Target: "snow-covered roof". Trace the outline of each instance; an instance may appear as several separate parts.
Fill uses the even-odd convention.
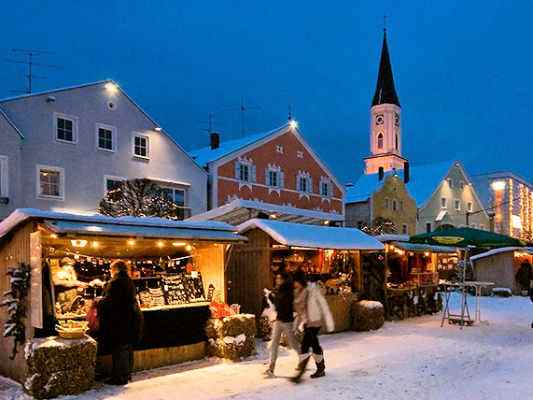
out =
[[[190,156],[200,165],[205,166],[209,163],[217,160],[227,155],[244,148],[270,136],[280,132],[285,131],[289,128],[289,123],[270,131],[249,135],[242,138],[222,142],[218,148],[213,149],[209,146],[195,150],[189,152]]]
[[[382,234],[374,236],[374,238],[384,243],[393,241],[402,242],[408,242],[410,238],[410,236],[406,234]]]
[[[301,224],[262,219],[252,219],[236,227],[241,235],[252,229],[260,229],[266,233],[277,242],[283,245],[294,247],[301,247],[317,249],[361,250],[383,250],[384,246],[381,242],[355,228],[328,227],[324,226]]]
[[[167,232],[185,229],[192,232],[195,232],[200,240],[202,233],[215,232],[214,235],[221,234],[230,234],[227,238],[234,235],[234,239],[243,239],[236,235],[234,226],[218,221],[174,221],[166,219],[153,217],[112,217],[100,215],[94,215],[90,216],[34,209],[17,209],[0,223],[0,238],[2,238],[16,227],[28,220],[35,219],[46,221],[47,224],[59,222],[58,229],[72,229],[75,225],[80,232],[96,234],[102,234],[100,229],[106,231],[121,232],[125,235],[134,235],[139,232],[139,237],[143,235],[142,228],[153,228],[147,229],[143,233],[149,233],[155,229],[166,230]],[[208,233],[206,239],[211,239],[211,233]]]
[[[274,214],[278,216],[286,215],[302,217],[322,221],[344,221],[344,216],[341,214],[298,208],[290,206],[274,204],[251,200],[235,199],[229,203],[203,213],[195,215],[185,221],[197,221],[214,220],[219,219],[239,209],[247,210],[251,209],[261,211],[268,214]]]
[[[422,244],[403,242],[393,242],[392,245],[404,250],[412,252],[424,252],[439,253],[450,254],[458,252],[458,248],[449,246],[430,245],[426,244]]]
[[[417,206],[421,206],[429,199],[440,183],[444,180],[455,161],[448,161],[430,164],[410,166],[410,180],[407,186],[410,195],[415,199]],[[346,188],[346,203],[362,202],[368,200],[372,194],[382,187],[384,180],[380,181],[377,174],[363,174],[353,186]],[[385,176],[396,175],[403,180],[403,170],[385,172]]]
[[[533,254],[533,247],[504,247],[500,248],[497,248],[477,255],[470,257],[470,261],[475,261],[481,259],[504,253],[517,251],[526,253]]]

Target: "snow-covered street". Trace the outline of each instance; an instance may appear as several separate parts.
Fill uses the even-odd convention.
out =
[[[420,398],[443,399],[499,399],[509,397],[527,399],[533,399],[533,384],[531,368],[533,364],[533,330],[530,326],[533,315],[533,305],[528,298],[513,297],[508,299],[496,298],[482,298],[483,318],[490,323],[466,328],[446,325],[440,329],[440,315],[416,318],[400,322],[387,323],[381,330],[370,333],[345,333],[321,337],[325,348],[328,376],[317,381],[306,378],[302,384],[296,386],[284,378],[293,375],[296,362],[295,355],[283,351],[277,372],[279,378],[265,379],[262,375],[267,357],[266,348],[261,342],[258,357],[237,364],[208,360],[136,374],[134,381],[123,389],[102,385],[83,395],[71,399],[195,399],[308,399],[312,398],[359,399],[376,399],[391,400]],[[19,386],[2,379],[0,383],[0,399],[26,399]]]

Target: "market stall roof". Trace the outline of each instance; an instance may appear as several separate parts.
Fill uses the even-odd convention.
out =
[[[373,237],[383,243],[396,241],[399,242],[408,242],[410,237],[409,235],[405,234],[380,234]]]
[[[392,245],[406,251],[415,252],[424,252],[441,253],[450,254],[458,252],[458,248],[449,246],[440,246],[436,245],[420,244],[404,242],[391,242]]]
[[[305,209],[290,206],[267,203],[258,201],[240,199],[236,199],[231,202],[203,213],[191,217],[186,221],[198,221],[215,220],[222,221],[237,225],[257,216],[260,213],[262,213],[275,216],[277,220],[302,223],[317,224],[326,221],[336,221],[334,222],[344,221],[344,215],[336,213]]]
[[[474,261],[485,258],[495,255],[510,252],[514,252],[516,251],[531,254],[533,255],[533,247],[524,247],[513,246],[509,247],[504,247],[491,250],[471,257],[470,258],[471,261]]]
[[[89,216],[33,209],[17,209],[0,223],[0,239],[2,238],[19,225],[30,219],[36,219],[42,221],[48,228],[57,233],[77,233],[89,235],[132,236],[161,238],[165,237],[200,240],[212,240],[230,242],[244,241],[247,239],[237,234],[234,227],[225,223],[214,221],[175,221],[161,218],[149,217],[112,217],[100,215]]]
[[[483,230],[471,228],[442,228],[429,233],[421,234],[411,237],[410,242],[437,245],[451,245],[459,247],[475,246],[476,247],[485,247],[489,248],[494,247],[525,246],[524,242],[518,239],[503,235]]]
[[[252,219],[238,226],[238,233],[243,234],[252,229],[259,229],[265,232],[273,239],[279,243],[287,246],[320,249],[359,250],[383,250],[384,246],[381,242],[355,228],[326,227],[326,226],[309,225],[262,219]]]

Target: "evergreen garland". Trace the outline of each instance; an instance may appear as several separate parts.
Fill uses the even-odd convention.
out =
[[[383,234],[397,234],[398,232],[397,228],[393,222],[389,218],[377,217],[370,226],[365,224],[365,225],[361,227],[362,231],[372,236],[375,236]]]
[[[14,359],[17,353],[17,346],[25,344],[25,327],[24,320],[26,316],[26,299],[28,294],[30,282],[30,267],[26,264],[21,264],[17,267],[9,268],[7,274],[9,277],[10,289],[3,294],[4,300],[0,303],[0,307],[7,307],[7,311],[8,317],[4,324],[4,328],[3,337],[14,337],[14,343],[12,353],[9,359]]]
[[[177,220],[183,218],[182,209],[166,196],[163,189],[149,179],[136,179],[121,182],[113,189],[107,192],[106,196],[100,201],[99,208],[99,213],[110,216],[117,217],[125,216],[148,217],[159,217]]]

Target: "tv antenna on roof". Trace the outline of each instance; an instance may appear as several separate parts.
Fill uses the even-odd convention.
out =
[[[246,112],[252,110],[261,110],[261,106],[248,105],[246,104],[244,96],[241,99],[240,109],[241,119],[241,135],[244,136],[246,132]]]
[[[54,68],[58,69],[62,67],[55,65],[39,63],[34,61],[34,57],[38,57],[37,56],[54,54],[53,52],[44,50],[14,48],[10,51],[15,54],[26,57],[23,59],[5,59],[5,61],[10,63],[17,64],[22,64],[27,66],[27,73],[25,76],[27,80],[27,85],[25,90],[17,90],[12,92],[31,94],[33,89],[33,79],[46,79],[46,76],[39,76],[35,75],[33,71],[34,67],[50,68]]]

